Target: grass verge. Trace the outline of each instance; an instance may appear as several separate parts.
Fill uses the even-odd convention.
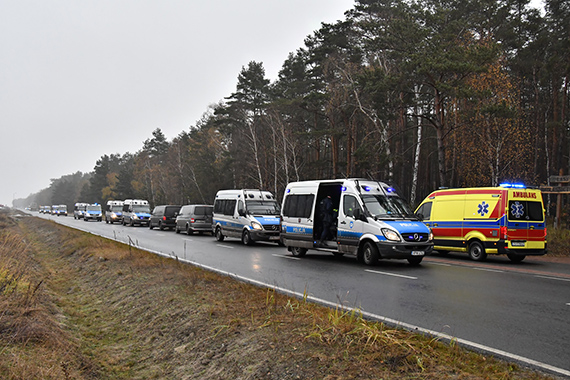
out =
[[[16,223],[0,215],[0,266],[0,378],[7,379],[362,379],[547,379],[545,375],[429,338],[363,319],[359,313],[327,308],[246,284],[169,259],[160,257],[40,219],[27,217]]]

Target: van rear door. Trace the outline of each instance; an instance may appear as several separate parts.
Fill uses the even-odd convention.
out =
[[[507,206],[508,210],[507,217],[508,217],[507,232],[510,248],[516,248],[544,249],[544,230],[545,226],[542,202],[540,193],[535,191],[515,190],[509,190],[509,198]]]

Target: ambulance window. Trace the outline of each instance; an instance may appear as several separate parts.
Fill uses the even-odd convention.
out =
[[[358,202],[356,197],[349,195],[345,195],[343,199],[343,207],[344,215],[350,217],[354,217],[354,212],[356,209],[360,209]]]
[[[509,220],[536,221],[543,221],[542,205],[540,202],[526,201],[509,201],[509,205],[508,216]]]
[[[417,214],[421,214],[423,220],[430,220],[432,206],[432,202],[428,202],[428,203],[423,204],[418,210]]]

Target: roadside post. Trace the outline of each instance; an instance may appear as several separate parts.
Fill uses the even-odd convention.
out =
[[[570,194],[570,186],[568,185],[570,182],[570,175],[563,176],[562,174],[558,176],[550,176],[549,179],[550,186],[539,186],[540,190],[545,194],[557,194],[556,207],[556,214],[554,222],[554,228],[558,228],[561,224],[560,222],[560,218],[562,206],[562,194]],[[552,186],[552,184],[557,184],[557,186]]]

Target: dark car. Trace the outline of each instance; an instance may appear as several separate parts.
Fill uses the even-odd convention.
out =
[[[178,215],[182,206],[178,205],[163,205],[159,206],[156,206],[152,212],[150,219],[149,226],[150,230],[157,226],[160,230],[164,230],[166,228],[173,229],[176,225],[176,218]]]
[[[175,233],[179,233],[184,230],[187,234],[191,234],[197,231],[201,234],[204,232],[212,233],[212,221],[213,205],[186,205],[182,207],[176,220]]]

